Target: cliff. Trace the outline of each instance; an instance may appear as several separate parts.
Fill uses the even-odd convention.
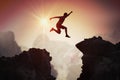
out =
[[[49,54],[49,52],[48,52],[44,49],[38,49],[32,48],[30,49],[28,50],[30,51],[25,51],[20,54],[13,57],[1,57],[0,60],[0,80],[54,80],[56,79],[52,76],[51,75],[51,67],[50,62],[52,59]]]
[[[83,41],[77,44],[76,46],[79,50],[83,52],[82,62],[83,62],[82,70],[82,74],[80,76],[77,80],[120,80],[120,43],[114,44],[111,43],[111,42],[103,40],[102,37],[92,37],[94,38],[86,39]]]

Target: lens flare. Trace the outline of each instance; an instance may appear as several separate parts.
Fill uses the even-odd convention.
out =
[[[42,18],[40,21],[40,24],[43,26],[47,26],[48,24],[48,22],[46,18]]]

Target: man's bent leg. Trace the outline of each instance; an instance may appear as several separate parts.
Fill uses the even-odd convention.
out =
[[[51,28],[50,32],[53,31],[54,31],[59,34],[61,33],[61,31],[58,27],[57,30],[53,28]]]
[[[57,30],[55,28],[54,31],[59,34],[61,33],[61,31],[58,27]]]
[[[52,29],[51,27],[50,32],[53,31],[53,27]]]
[[[67,32],[67,27],[63,26],[60,28],[65,29],[65,31],[66,37],[70,38],[70,37]]]

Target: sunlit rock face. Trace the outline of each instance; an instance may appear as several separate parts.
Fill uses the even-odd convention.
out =
[[[82,70],[82,74],[80,76],[77,80],[120,80],[120,73],[119,75],[120,71],[120,43],[118,43],[115,45],[108,41],[103,40],[102,37],[92,37],[94,38],[86,39],[83,41],[77,44],[76,46],[79,50],[83,52],[82,62],[83,62]]]
[[[32,48],[30,49],[28,50],[30,51],[25,51],[20,54],[13,57],[1,57],[0,60],[0,80],[54,80],[56,79],[52,76],[51,75],[51,67],[50,62],[52,59],[49,54],[51,54],[44,49],[38,49]]]
[[[0,56],[3,56],[10,57],[20,53],[21,51],[20,47],[18,45],[15,40],[15,37],[13,32],[9,31],[10,32],[0,32]]]

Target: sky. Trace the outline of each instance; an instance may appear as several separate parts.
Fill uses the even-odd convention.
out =
[[[116,20],[116,15],[118,18],[118,15],[116,14],[119,9],[115,8],[119,6],[119,3],[114,1],[102,0],[91,1],[89,0],[85,1],[81,0],[1,0],[0,3],[0,30],[3,31],[12,31],[15,33],[16,41],[17,41],[19,45],[30,47],[32,47],[32,45],[37,36],[41,34],[46,34],[50,37],[49,38],[53,40],[64,41],[74,45],[75,44],[81,41],[85,38],[89,38],[95,36],[101,36],[105,38],[103,39],[109,40],[113,42],[117,42],[120,40],[120,36],[116,36],[117,38],[117,40],[113,40],[114,34],[119,34],[116,31],[116,27],[111,29],[111,21],[114,22],[112,21]],[[64,26],[68,27],[68,32],[71,37],[70,39],[64,37],[65,34],[63,29],[61,35],[59,35],[54,32],[51,32],[50,34],[49,30],[53,27],[55,28],[56,23],[58,20],[59,19],[55,19],[51,21],[50,22],[49,18],[55,16],[62,16],[64,12],[68,12],[73,11],[73,13],[67,18],[63,24]],[[43,19],[46,19],[47,21],[46,25],[41,25],[40,21]]]
[[[29,48],[32,47],[43,48],[43,46],[50,52],[53,58],[52,63],[57,70],[59,74],[58,76],[58,80],[76,80],[76,79],[79,75],[81,69],[78,67],[82,65],[80,58],[82,55],[82,53],[78,51],[75,47],[75,43],[76,44],[86,38],[90,38],[94,36],[102,36],[104,40],[108,40],[114,43],[116,43],[120,41],[120,12],[120,3],[114,0],[115,1],[109,0],[58,0],[0,0],[0,32],[11,31],[13,31],[15,35],[15,39],[20,46]],[[73,11],[73,13],[67,18],[63,24],[65,26],[68,28],[68,33],[71,37],[72,38],[67,38],[66,39],[64,30],[63,29],[60,35],[54,32],[49,32],[52,27],[56,28],[55,27],[56,23],[57,23],[58,19],[54,19],[50,21],[49,18],[55,16],[62,16],[65,12],[70,13],[68,12]],[[46,20],[45,24],[41,23],[42,19]],[[70,70],[76,73],[74,74],[70,74]],[[78,69],[77,71],[75,70]],[[73,75],[75,76],[70,76]]]

